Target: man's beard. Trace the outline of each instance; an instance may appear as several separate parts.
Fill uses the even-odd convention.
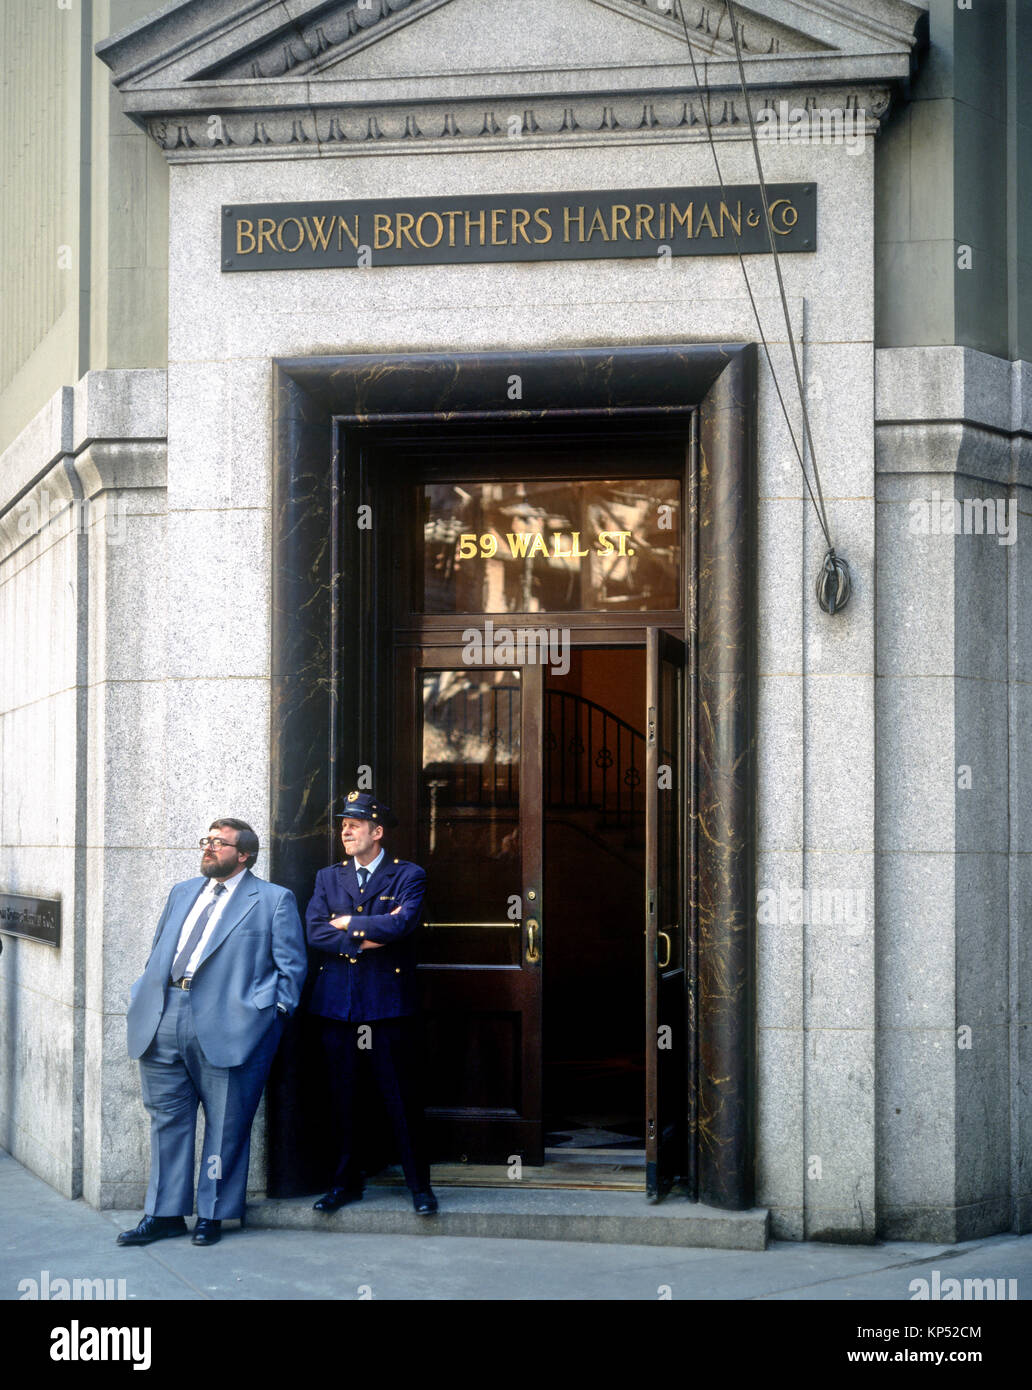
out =
[[[205,860],[202,856],[201,875],[211,879],[220,879],[227,878],[233,874],[238,866],[221,865],[218,859]]]

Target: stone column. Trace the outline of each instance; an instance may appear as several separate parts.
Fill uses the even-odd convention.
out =
[[[88,559],[87,749],[83,771],[85,795],[85,926],[83,1196],[95,1207],[139,1207],[147,1184],[148,1122],[141,1102],[137,1066],[127,1057],[124,1019],[129,985],[142,969],[168,887],[165,842],[166,756],[165,733],[165,620],[167,583],[165,537],[165,373],[155,370],[89,372],[75,389],[76,475],[83,495]]]
[[[878,613],[878,1188],[880,1233],[893,1239],[964,1240],[1010,1228],[1027,1230],[1029,1180],[1020,1160],[1032,1141],[1032,1116],[1020,1082],[1028,1062],[1030,953],[1028,928],[1032,823],[1028,749],[1032,722],[1028,609],[1032,580],[1028,530],[1032,401],[1028,366],[958,347],[885,349],[877,353]]]

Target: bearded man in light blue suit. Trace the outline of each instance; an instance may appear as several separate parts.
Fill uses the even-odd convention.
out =
[[[127,1019],[129,1055],[139,1059],[143,1100],[151,1119],[151,1169],[144,1216],[138,1226],[117,1236],[120,1245],[141,1245],[187,1232],[184,1217],[193,1212],[196,1115],[199,1103],[205,1113],[205,1134],[197,1191],[196,1245],[212,1245],[220,1239],[222,1219],[243,1218],[252,1123],[286,1018],[297,1008],[307,969],[305,940],[294,896],[289,890],[257,878],[250,871],[259,851],[258,836],[245,821],[225,817],[212,823],[209,835],[201,838],[201,875],[173,886],[158,924],[147,965],[131,990]]]

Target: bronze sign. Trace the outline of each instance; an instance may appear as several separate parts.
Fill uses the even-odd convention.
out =
[[[267,270],[617,258],[657,259],[691,255],[763,254],[770,249],[759,186],[753,185],[700,187],[356,201],[259,204],[222,206],[222,269],[227,272]],[[779,253],[808,252],[816,250],[816,184],[768,184],[767,197],[771,226]]]
[[[55,946],[60,946],[61,900],[42,899],[15,894],[0,892],[0,933],[31,939]]]

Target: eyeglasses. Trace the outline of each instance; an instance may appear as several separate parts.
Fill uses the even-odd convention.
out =
[[[226,847],[235,847],[239,843],[225,840],[220,837],[202,837],[199,841],[199,845],[202,849],[209,848],[216,850]]]

